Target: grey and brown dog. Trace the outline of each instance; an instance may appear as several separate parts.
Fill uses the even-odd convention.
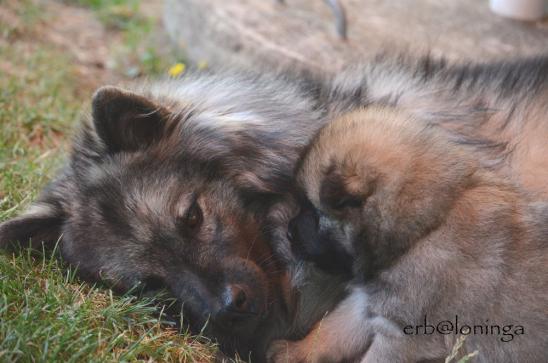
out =
[[[15,241],[50,246],[59,241],[60,254],[86,278],[110,281],[123,292],[138,283],[149,289],[166,288],[184,305],[186,319],[198,330],[208,321],[205,333],[218,340],[226,351],[246,357],[252,349],[260,360],[271,339],[296,339],[303,336],[344,294],[343,278],[328,276],[294,255],[286,236],[288,222],[295,214],[292,177],[296,160],[318,129],[330,119],[357,108],[383,104],[397,105],[441,125],[452,136],[486,155],[486,162],[503,157],[503,164],[511,168],[523,168],[515,172],[527,186],[543,188],[529,173],[543,168],[541,163],[530,164],[519,140],[526,138],[535,146],[543,138],[532,123],[520,122],[523,104],[545,87],[548,62],[544,57],[507,64],[454,66],[426,58],[419,60],[397,58],[381,58],[328,79],[283,73],[223,72],[216,74],[186,74],[182,79],[145,85],[137,89],[101,88],[93,98],[91,115],[83,120],[66,166],[27,212],[0,225],[0,247],[6,247]],[[498,87],[507,94],[504,103],[508,122],[491,122],[492,115],[501,115],[489,94]]]
[[[0,246],[5,247],[16,241],[38,247],[43,244],[50,248],[59,240],[60,253],[85,279],[107,281],[120,291],[126,291],[139,284],[143,290],[167,289],[184,306],[184,317],[194,331],[200,331],[217,340],[225,352],[248,357],[250,350],[262,357],[268,341],[273,337],[304,333],[339,297],[342,291],[335,288],[318,304],[305,304],[306,308],[296,306],[294,286],[303,275],[333,284],[339,281],[299,266],[290,271],[278,252],[282,249],[271,244],[272,235],[282,233],[284,240],[289,217],[281,206],[271,210],[272,205],[288,205],[285,195],[290,188],[294,163],[300,150],[323,121],[326,109],[318,103],[313,82],[281,75],[230,72],[216,75],[204,74],[152,85],[130,91],[112,87],[100,88],[93,97],[91,115],[84,120],[74,142],[67,165],[25,213],[0,225]],[[280,220],[280,225],[271,225],[273,220]]]

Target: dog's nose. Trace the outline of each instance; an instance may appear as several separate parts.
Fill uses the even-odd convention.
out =
[[[251,304],[248,296],[248,292],[246,292],[246,288],[240,285],[235,284],[227,285],[224,297],[224,301],[223,308],[226,310],[237,313],[250,313]]]
[[[244,324],[257,315],[257,310],[254,302],[249,290],[246,286],[235,284],[230,284],[225,287],[222,299],[222,304],[220,309],[214,316],[216,322],[227,327],[233,327],[236,325],[242,325]]]
[[[302,207],[298,215],[289,221],[288,228],[286,236],[293,246],[301,244],[307,240],[316,237],[318,233],[319,217],[319,212],[313,207],[311,206],[306,208]]]

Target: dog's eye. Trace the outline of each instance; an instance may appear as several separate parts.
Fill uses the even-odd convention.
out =
[[[194,231],[200,228],[202,224],[203,220],[203,214],[201,209],[196,199],[187,211],[185,215],[181,218],[179,222],[185,230]]]

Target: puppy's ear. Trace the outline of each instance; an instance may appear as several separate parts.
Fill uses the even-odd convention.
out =
[[[122,151],[134,151],[145,148],[160,138],[167,132],[166,128],[169,112],[163,107],[140,95],[111,86],[105,86],[96,91],[92,103],[92,112],[94,125],[98,135],[106,145],[108,153],[116,153]]]
[[[26,212],[17,217],[0,224],[0,248],[5,249],[13,249],[19,246],[24,247],[30,247],[34,249],[41,249],[42,246],[50,250],[54,247],[56,242],[60,239],[62,231],[62,227],[66,217],[59,203],[51,198],[44,198],[43,201],[34,203]]]
[[[370,193],[364,193],[361,181],[359,177],[353,173],[344,173],[348,175],[344,175],[333,167],[330,167],[325,173],[320,186],[319,199],[322,206],[332,210],[342,210],[348,208],[358,208],[362,206]]]

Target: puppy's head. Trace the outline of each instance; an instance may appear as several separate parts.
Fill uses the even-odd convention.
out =
[[[475,163],[454,145],[450,145],[441,134],[426,124],[400,111],[389,109],[372,108],[347,114],[333,121],[320,131],[303,155],[296,171],[297,182],[302,191],[303,200],[301,212],[291,224],[290,233],[297,250],[323,267],[327,261],[336,265],[342,271],[347,270],[351,255],[358,263],[353,266],[361,273],[370,274],[388,266],[412,246],[414,242],[434,229],[443,221],[446,212],[475,169]]]

